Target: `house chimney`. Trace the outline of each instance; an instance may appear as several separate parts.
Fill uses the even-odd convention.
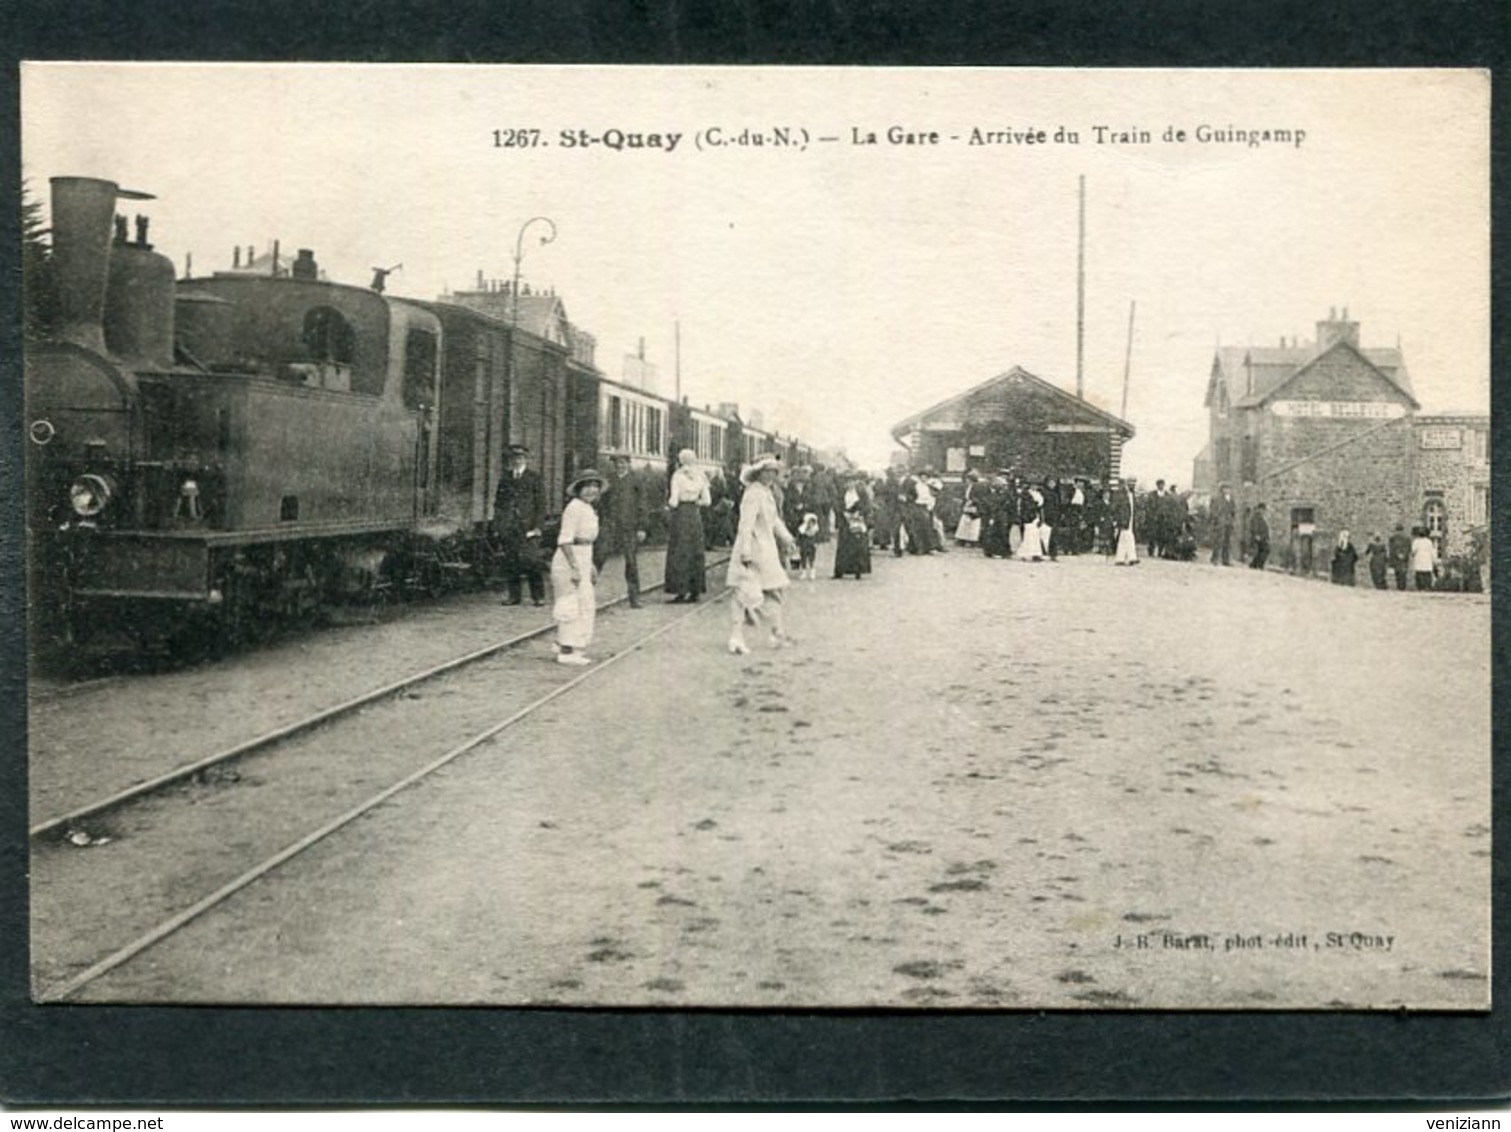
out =
[[[1317,348],[1320,353],[1343,340],[1358,349],[1360,343],[1359,324],[1348,319],[1348,312],[1345,306],[1341,320],[1337,316],[1337,309],[1332,307],[1330,319],[1317,322]]]
[[[294,279],[312,281],[318,279],[318,270],[312,249],[302,248],[297,251],[296,257],[291,267],[291,274]]]

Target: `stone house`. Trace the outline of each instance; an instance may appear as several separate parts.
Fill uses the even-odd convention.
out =
[[[1239,507],[1240,531],[1246,531],[1249,513],[1258,502],[1266,502],[1274,562],[1299,572],[1325,571],[1337,533],[1347,528],[1361,547],[1373,530],[1387,535],[1398,522],[1410,527],[1422,521],[1422,507],[1411,478],[1417,441],[1413,418],[1419,408],[1400,349],[1361,347],[1358,321],[1350,321],[1346,309],[1318,322],[1315,343],[1283,342],[1277,347],[1218,348],[1213,361],[1204,402],[1209,412],[1209,443],[1195,464],[1196,490],[1211,494],[1221,482],[1231,484]]]

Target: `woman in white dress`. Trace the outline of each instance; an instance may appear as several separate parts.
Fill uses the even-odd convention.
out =
[[[966,473],[961,514],[954,533],[954,541],[961,546],[974,546],[980,542],[982,523],[979,497],[982,493],[979,475],[974,469]]]
[[[562,664],[580,666],[593,663],[584,651],[591,643],[595,626],[597,569],[593,562],[593,545],[599,533],[599,519],[593,505],[601,493],[605,479],[596,471],[588,468],[579,474],[567,488],[571,497],[562,514],[561,527],[551,565],[551,579],[555,597],[553,615],[556,625],[557,662]]]
[[[746,624],[757,625],[763,617],[769,624],[772,646],[779,647],[794,643],[785,630],[782,611],[784,592],[790,581],[782,563],[794,552],[795,540],[783,521],[772,489],[781,471],[778,457],[769,454],[759,458],[740,474],[746,486],[741,503],[739,524],[729,562],[727,581],[732,590],[731,606],[732,624],[728,647],[730,654],[748,654],[744,633]]]

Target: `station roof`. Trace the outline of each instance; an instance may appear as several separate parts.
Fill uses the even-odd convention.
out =
[[[1018,366],[1008,370],[905,419],[893,427],[890,434],[899,442],[912,431],[960,431],[970,420],[1005,419],[1014,415],[1017,407],[1033,401],[1037,410],[1024,418],[1040,424],[1050,417],[1056,418],[1054,423],[1083,425],[1119,432],[1125,439],[1135,435],[1132,425]]]

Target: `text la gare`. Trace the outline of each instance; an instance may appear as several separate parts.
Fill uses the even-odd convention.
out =
[[[911,130],[895,125],[888,128],[883,135],[887,143],[894,145],[941,145],[941,135],[936,131]],[[850,139],[853,145],[879,145],[881,140],[876,132],[852,126]]]

